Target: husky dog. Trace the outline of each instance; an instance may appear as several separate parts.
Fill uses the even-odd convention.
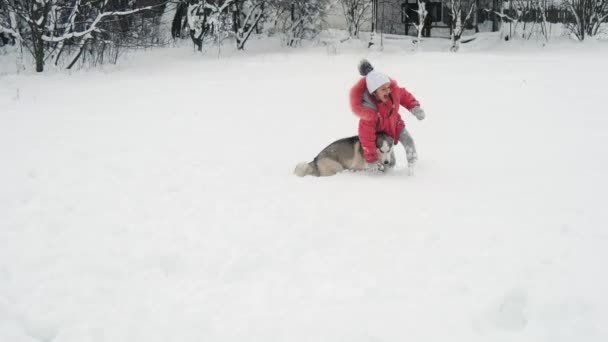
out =
[[[365,161],[363,149],[358,136],[353,136],[335,141],[325,148],[310,162],[303,162],[297,165],[294,173],[298,176],[302,177],[307,175],[320,176],[331,176],[345,170],[365,170],[369,168],[369,164]],[[395,167],[395,158],[393,148],[393,139],[384,133],[378,133],[376,137],[376,143],[380,166],[379,170],[384,172],[384,167]]]

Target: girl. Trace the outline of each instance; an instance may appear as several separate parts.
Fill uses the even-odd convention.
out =
[[[419,121],[425,119],[425,114],[416,98],[404,88],[398,86],[397,82],[384,74],[373,69],[372,65],[366,60],[362,60],[359,65],[359,72],[364,77],[355,84],[350,92],[350,102],[353,113],[359,117],[359,137],[364,151],[364,155],[370,170],[383,170],[383,166],[378,163],[378,154],[376,150],[376,133],[383,132],[393,138],[395,144],[399,141],[404,146],[408,163],[408,172],[413,175],[413,166],[418,159],[414,142],[407,130],[399,112],[399,105],[403,106],[411,112]]]

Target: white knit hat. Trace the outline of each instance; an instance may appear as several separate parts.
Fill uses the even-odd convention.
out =
[[[375,91],[383,85],[387,83],[390,83],[388,76],[380,72],[373,70],[366,75],[366,83],[367,89],[369,93],[373,93]]]

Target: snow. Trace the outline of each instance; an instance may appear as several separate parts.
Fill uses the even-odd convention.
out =
[[[606,44],[557,42],[548,47],[505,45],[482,35],[457,54],[445,53],[450,41],[423,42],[421,53],[413,53],[411,43],[387,39],[385,52],[364,50],[364,43],[346,42],[330,54],[326,48],[272,49],[253,39],[248,53],[204,56],[183,48],[164,49],[133,57],[121,66],[70,73],[0,75],[0,316],[0,342],[153,341],[605,341],[608,337],[608,277],[604,269],[608,251],[607,214],[605,210],[608,118],[605,114]],[[415,177],[406,176],[405,152],[397,145],[397,169],[384,175],[348,173],[326,178],[297,178],[291,173],[298,162],[310,160],[331,141],[356,133],[357,121],[348,109],[348,89],[357,79],[357,62],[364,57],[408,88],[420,101],[428,116],[421,123],[403,109],[402,114],[418,148],[419,160]]]

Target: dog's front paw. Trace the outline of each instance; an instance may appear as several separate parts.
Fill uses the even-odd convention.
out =
[[[383,172],[385,171],[385,167],[382,163],[378,162],[373,162],[375,163],[368,163],[367,166],[366,170],[370,172]]]

